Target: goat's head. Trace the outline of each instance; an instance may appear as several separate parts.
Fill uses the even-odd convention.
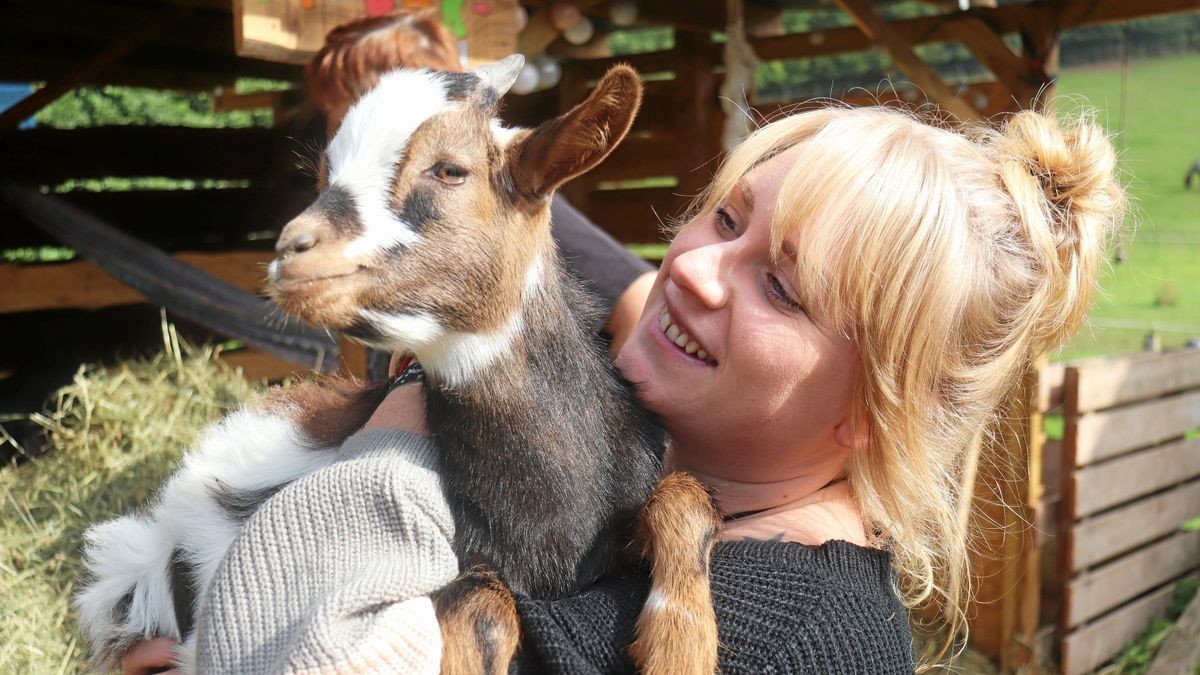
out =
[[[454,380],[502,353],[520,327],[523,299],[536,285],[549,247],[549,199],[558,185],[598,164],[625,137],[640,102],[641,88],[635,71],[621,65],[608,72],[588,99],[571,111],[532,130],[504,129],[494,118],[499,100],[515,80],[524,60],[515,56],[462,74],[401,70],[388,74],[350,110],[326,152],[324,186],[316,202],[283,229],[269,273],[270,294],[284,311],[318,325],[334,328],[377,348],[415,353],[432,375]]]

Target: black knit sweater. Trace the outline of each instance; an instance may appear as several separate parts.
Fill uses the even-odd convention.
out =
[[[890,555],[837,540],[815,547],[783,542],[745,541],[719,544],[711,565],[711,580],[721,645],[720,668],[724,674],[811,673],[881,674],[914,672],[914,658],[907,614],[893,589]],[[646,576],[631,574],[604,580],[580,594],[562,600],[538,601],[518,596],[524,641],[512,673],[633,673],[626,649],[633,640],[633,625],[649,590]]]

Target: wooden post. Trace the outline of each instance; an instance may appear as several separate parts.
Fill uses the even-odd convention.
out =
[[[681,213],[684,206],[710,183],[715,167],[715,160],[721,152],[720,133],[724,116],[718,102],[716,77],[714,73],[716,58],[708,35],[676,30],[675,34],[674,93],[674,108],[677,112],[675,131],[680,142],[677,146],[683,149],[679,158],[678,183],[675,193],[680,196],[675,213]]]
[[[1032,645],[1037,626],[1040,595],[1040,563],[1032,524],[1035,520],[1037,504],[1041,497],[1041,454],[1044,443],[1038,402],[1040,362],[1025,374],[1002,411],[1002,419],[1008,420],[993,444],[985,446],[976,484],[976,517],[983,528],[980,554],[972,560],[976,589],[971,635],[973,647],[998,660],[1002,671],[1010,671],[1032,659]]]
[[[1004,107],[1017,110],[1031,107],[1041,83],[1041,77],[1030,65],[1028,57],[1023,58],[1011,51],[998,33],[980,19],[975,17],[957,22],[953,26],[961,41],[1010,93],[1010,99]]]

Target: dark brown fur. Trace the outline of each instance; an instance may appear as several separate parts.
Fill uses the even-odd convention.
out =
[[[293,420],[302,430],[314,448],[335,447],[364,425],[382,401],[387,392],[387,384],[360,382],[349,378],[336,376],[321,376],[313,380],[301,382],[287,388],[274,388],[268,391],[260,405],[270,411]]]

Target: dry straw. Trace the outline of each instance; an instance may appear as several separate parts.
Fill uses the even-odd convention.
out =
[[[204,426],[250,397],[256,388],[238,372],[214,360],[215,348],[193,348],[179,341],[173,326],[163,323],[165,352],[151,358],[126,361],[110,368],[82,366],[70,384],[58,391],[46,412],[30,418],[44,429],[50,452],[44,456],[0,467],[0,596],[4,602],[0,623],[0,673],[40,673],[83,672],[86,647],[80,643],[70,600],[79,580],[81,533],[91,524],[141,507],[175,466],[180,456]]]

